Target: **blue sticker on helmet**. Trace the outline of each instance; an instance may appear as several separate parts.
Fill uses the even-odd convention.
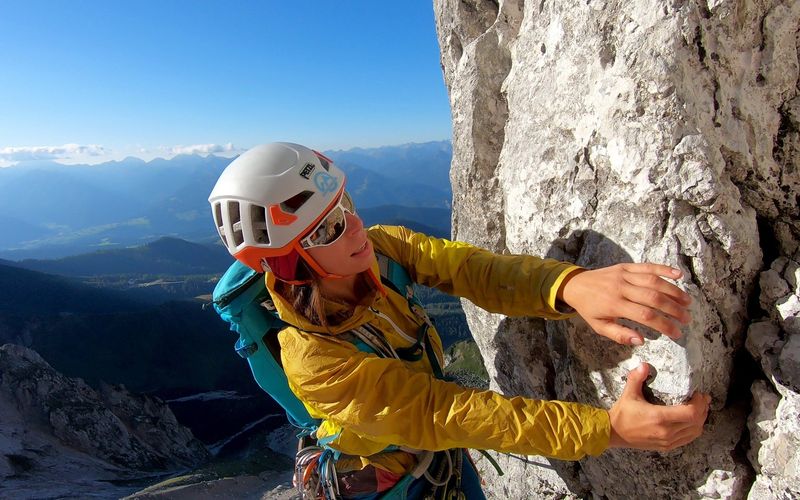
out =
[[[318,172],[314,177],[314,183],[321,193],[326,194],[337,191],[338,187],[338,179],[325,172]]]

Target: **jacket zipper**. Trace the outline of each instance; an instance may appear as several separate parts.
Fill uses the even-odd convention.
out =
[[[389,317],[377,310],[373,307],[370,307],[370,310],[376,315],[387,321],[393,328],[397,333],[405,339],[413,344],[417,342],[417,339],[411,337],[404,333]]]
[[[417,340],[409,336],[402,331],[390,318],[373,307],[368,308],[377,316],[382,318],[388,322],[394,329],[397,333],[405,339],[413,344],[417,342]],[[436,353],[434,348],[434,353],[442,369],[444,365],[444,360]]]

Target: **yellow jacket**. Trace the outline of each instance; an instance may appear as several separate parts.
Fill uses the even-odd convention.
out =
[[[587,454],[598,455],[608,446],[610,428],[607,411],[580,404],[504,396],[495,392],[470,389],[434,378],[427,356],[416,362],[382,358],[361,351],[338,335],[366,323],[379,329],[394,348],[410,346],[421,321],[409,310],[407,299],[388,289],[376,295],[371,306],[357,306],[352,318],[328,330],[312,324],[274,291],[275,278],[267,273],[267,282],[280,317],[290,325],[279,334],[282,363],[291,389],[303,402],[312,417],[324,420],[316,435],[320,438],[332,438],[331,445],[351,457],[348,468],[359,468],[369,463],[398,474],[413,468],[414,457],[404,452],[379,453],[390,445],[433,451],[454,448],[485,449],[574,460]],[[375,226],[367,231],[376,251],[393,259],[406,268],[413,281],[464,298],[489,311],[512,316],[537,316],[554,319],[566,317],[555,308],[557,290],[566,275],[577,267],[570,264],[528,256],[501,256],[464,243],[429,237],[401,227]],[[441,364],[442,346],[438,334],[431,328],[430,335]],[[378,275],[377,263],[373,264],[373,272]]]

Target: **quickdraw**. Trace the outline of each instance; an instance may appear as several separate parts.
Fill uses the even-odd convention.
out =
[[[462,489],[461,485],[463,473],[463,455],[465,451],[461,449],[443,451],[436,455],[440,458],[433,474],[426,472],[424,476],[432,486],[424,498],[428,500],[465,500],[465,495]]]
[[[315,499],[334,500],[339,498],[339,489],[335,467],[334,452],[329,449],[324,449],[318,446],[307,446],[298,450],[296,457],[293,484],[303,499]]]

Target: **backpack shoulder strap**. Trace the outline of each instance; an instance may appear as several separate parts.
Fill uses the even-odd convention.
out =
[[[428,330],[433,327],[433,323],[422,305],[414,294],[414,283],[405,267],[393,259],[383,254],[376,252],[382,283],[407,299],[409,308],[422,322],[417,332],[417,342],[409,347],[396,350],[398,355],[403,359],[415,361],[421,359],[423,350],[427,356],[436,377],[442,379],[444,375],[442,368],[429,340]]]

